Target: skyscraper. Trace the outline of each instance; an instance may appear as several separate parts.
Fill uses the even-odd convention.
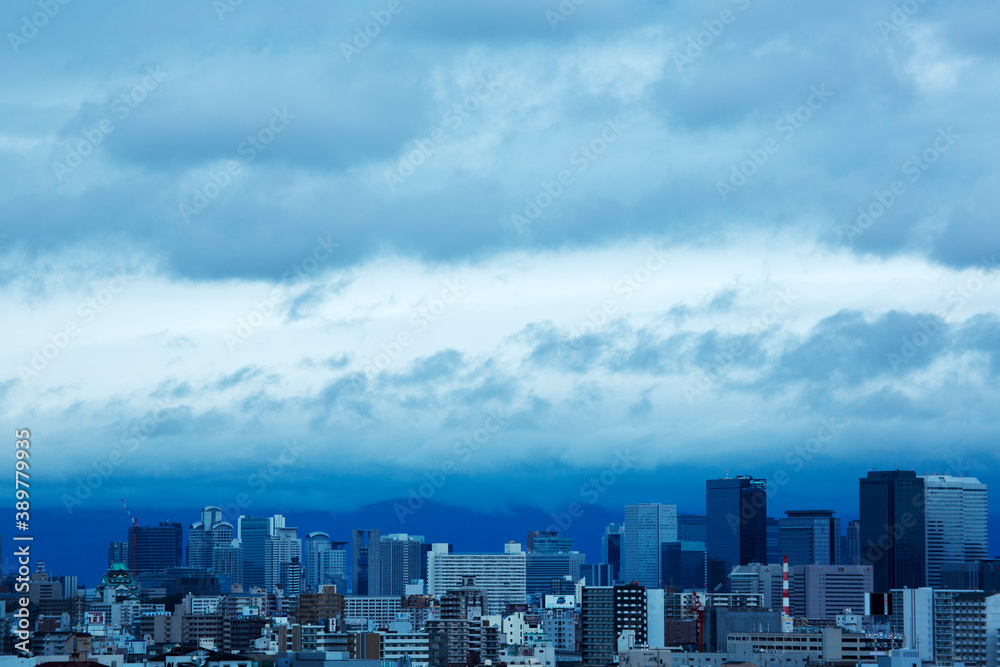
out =
[[[677,591],[692,590],[704,590],[706,586],[706,556],[704,542],[680,541],[662,544],[662,584],[663,588],[674,587]]]
[[[243,571],[243,584],[246,589],[253,587],[266,587],[265,572],[267,541],[271,534],[273,519],[266,517],[239,516],[238,537],[242,547]]]
[[[857,565],[861,564],[860,546],[860,520],[853,520],[848,523],[846,531],[846,552],[844,555],[844,564],[851,565]]]
[[[421,562],[425,555],[423,536],[403,534],[390,534],[381,538],[378,556],[379,583],[377,592],[372,590],[373,586],[369,578],[369,595],[388,596],[404,595],[406,585],[422,578]]]
[[[265,589],[270,593],[280,587],[286,595],[294,596],[301,592],[302,553],[302,542],[297,536],[297,528],[285,526],[285,516],[276,515],[272,518],[271,531],[265,542]]]
[[[780,525],[779,520],[769,516],[766,520],[766,534],[767,546],[766,550],[767,556],[767,563],[776,563],[781,561],[780,546]]]
[[[129,554],[131,569],[135,574],[179,567],[182,563],[183,528],[179,522],[160,522],[158,526],[133,526],[129,528]]]
[[[789,565],[840,565],[840,519],[834,516],[834,510],[786,510],[786,517],[779,519],[779,546],[780,556],[787,556]]]
[[[698,542],[705,543],[706,539],[706,531],[707,517],[703,515],[682,514],[678,516],[678,540],[682,542]]]
[[[214,551],[216,547],[223,547],[230,546],[235,535],[233,525],[223,520],[223,514],[221,508],[214,506],[206,506],[201,511],[201,520],[191,525],[189,531],[187,549],[187,567],[202,569],[213,572],[215,560]]]
[[[662,571],[662,543],[677,542],[677,514],[675,505],[665,505],[658,503],[642,503],[626,506],[622,544],[622,579],[627,582],[636,582],[647,588],[659,588]]]
[[[233,584],[244,585],[243,574],[243,549],[239,540],[233,539],[229,543],[216,546],[213,551],[213,573],[218,575],[223,592],[227,592]]]
[[[361,596],[380,595],[379,590],[381,585],[380,558],[381,536],[379,529],[354,529],[352,533],[352,594]]]
[[[606,527],[604,535],[602,537],[602,562],[608,564],[611,570],[610,574],[612,582],[619,580],[621,573],[621,554],[623,527],[622,524],[612,523]]]
[[[767,564],[767,480],[744,476],[706,481],[706,550],[708,562],[708,591],[728,591],[728,576],[735,566],[753,563]]]
[[[306,536],[303,547],[304,588],[309,591],[319,591],[323,585],[337,585],[337,592],[342,595],[347,592],[346,577],[346,552],[344,548],[347,542],[334,542],[326,532],[314,531]]]
[[[941,566],[947,562],[965,562],[985,559],[988,555],[987,486],[975,478],[940,475],[920,476],[924,483],[926,578],[927,585],[934,588],[941,588]]]
[[[875,592],[887,592],[893,589],[922,587],[926,579],[924,521],[924,481],[913,471],[871,471],[859,482],[861,563],[873,566],[873,583]]]

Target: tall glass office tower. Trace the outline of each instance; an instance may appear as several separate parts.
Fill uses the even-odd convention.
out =
[[[626,582],[636,582],[647,588],[659,588],[662,571],[662,544],[677,542],[677,514],[675,505],[665,505],[657,503],[643,503],[626,506],[622,544],[622,579]]]
[[[273,520],[268,517],[244,516],[239,517],[238,533],[243,551],[243,583],[246,590],[252,587],[264,587],[266,582],[265,577],[265,572],[267,541],[272,531]]]
[[[708,591],[729,591],[729,575],[736,566],[754,563],[767,564],[767,483],[765,479],[758,479],[747,476],[706,481],[706,553],[708,561]]]
[[[924,587],[926,582],[924,519],[924,480],[913,471],[870,471],[866,478],[859,479],[860,535],[861,564],[873,566],[873,580],[874,592],[888,592],[894,589]]]
[[[841,563],[841,534],[840,519],[834,516],[834,510],[788,510],[785,517],[779,520],[779,556],[787,556],[789,565],[835,565]]]
[[[927,585],[936,588],[941,587],[941,568],[944,563],[966,562],[986,559],[988,554],[987,486],[975,478],[942,475],[921,475],[924,483],[926,578]]]

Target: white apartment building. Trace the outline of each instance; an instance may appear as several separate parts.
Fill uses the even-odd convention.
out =
[[[519,543],[507,543],[503,553],[457,554],[448,552],[448,544],[433,544],[428,555],[428,593],[439,599],[450,590],[461,588],[464,577],[474,577],[476,586],[486,592],[487,612],[492,615],[505,614],[507,604],[522,604],[526,602],[526,556]]]

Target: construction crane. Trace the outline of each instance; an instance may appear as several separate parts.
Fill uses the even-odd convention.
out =
[[[134,567],[135,563],[135,538],[136,530],[139,526],[139,523],[136,517],[132,514],[124,500],[125,499],[121,499],[121,503],[129,518],[132,525],[131,536],[131,540],[129,544],[129,551],[127,560],[129,561],[129,571],[135,576],[135,571]]]
[[[694,614],[696,620],[697,628],[698,643],[697,652],[704,652],[705,648],[704,639],[704,633],[705,609],[697,592],[694,592],[691,606],[689,612]]]

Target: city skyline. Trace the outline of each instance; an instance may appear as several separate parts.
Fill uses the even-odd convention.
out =
[[[400,501],[388,501],[360,515],[349,513],[334,515],[319,511],[294,512],[287,514],[279,507],[266,510],[262,507],[246,515],[267,523],[273,523],[272,515],[282,515],[284,521],[294,521],[300,541],[318,530],[330,535],[332,540],[352,545],[351,533],[357,529],[357,520],[369,525],[378,525],[382,540],[399,533],[419,534],[427,544],[442,541],[453,543],[460,552],[498,552],[504,543],[514,540],[527,549],[526,531],[553,530],[573,540],[573,549],[585,554],[587,563],[603,562],[601,540],[605,527],[611,523],[623,524],[627,507],[582,506],[578,517],[570,515],[571,502],[555,513],[545,513],[536,509],[508,512],[502,517],[508,527],[496,530],[468,531],[470,521],[486,527],[491,524],[482,520],[488,516],[427,501],[427,509],[406,517],[409,527],[398,522]],[[90,539],[91,546],[89,564],[85,569],[91,572],[90,578],[101,577],[106,566],[107,544],[117,538],[100,530],[98,539]],[[182,509],[170,511],[159,510],[153,525],[170,520],[183,525],[185,555],[191,552],[188,526],[200,523],[179,521],[178,515],[203,516],[202,510]],[[971,557],[996,557],[1000,552],[1000,531],[993,530],[988,532],[989,542],[983,546],[984,551],[970,551]],[[60,570],[77,561],[79,552],[67,557],[49,553],[56,558],[41,558]],[[127,527],[124,512],[120,509],[99,513],[103,520],[120,521],[124,532]],[[847,536],[848,523],[856,517],[831,509],[840,525],[842,538]],[[677,516],[697,514],[704,518],[705,504],[678,507]],[[214,517],[237,525],[239,517],[228,516],[223,509]],[[807,500],[792,510],[793,514],[813,510],[813,505]],[[785,511],[768,507],[768,516],[778,520],[785,517]],[[300,525],[293,518],[296,514],[310,517],[305,525]],[[53,537],[58,541],[61,534],[52,536],[42,535],[41,544],[45,546]],[[702,480],[699,485],[704,498],[705,484],[713,480]],[[990,516],[987,525],[995,526],[997,517]],[[120,536],[126,542],[130,532]],[[348,583],[353,575],[349,566]],[[775,490],[773,496],[778,499],[781,495]],[[77,533],[76,539],[81,539],[83,533]],[[348,550],[348,565],[352,559]]]
[[[2,0],[0,29],[0,422],[13,439],[0,535],[0,667],[190,667],[1000,667],[1000,147],[1000,4],[997,0],[833,2],[589,0],[379,0],[267,2],[236,0]]]

